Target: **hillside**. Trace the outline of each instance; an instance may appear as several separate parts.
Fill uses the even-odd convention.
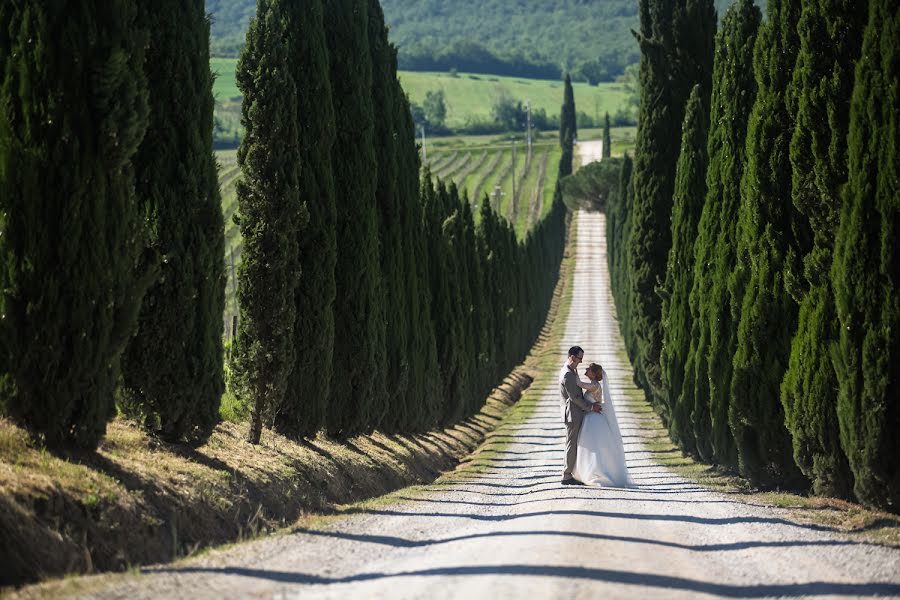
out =
[[[394,43],[399,47],[400,68],[410,70],[447,71],[454,68],[460,71],[539,78],[558,79],[564,70],[572,72],[578,79],[592,82],[613,80],[628,65],[639,61],[639,50],[630,30],[638,28],[638,4],[636,0],[561,0],[551,3],[535,0],[519,0],[512,5],[508,0],[459,0],[449,3],[432,0],[382,0]],[[233,57],[239,52],[247,25],[255,10],[255,0],[207,0],[207,9],[212,17],[212,50],[214,56]],[[715,0],[720,14],[733,0]]]

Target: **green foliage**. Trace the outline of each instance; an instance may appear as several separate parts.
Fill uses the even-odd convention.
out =
[[[376,196],[379,225],[380,268],[383,277],[384,307],[388,335],[385,340],[386,362],[385,384],[387,393],[383,404],[379,409],[382,416],[376,421],[382,430],[390,432],[398,431],[405,420],[406,396],[410,367],[407,338],[409,334],[407,295],[404,289],[406,277],[404,254],[405,250],[403,224],[400,218],[403,209],[398,192],[401,179],[399,159],[400,144],[410,144],[412,140],[399,137],[395,120],[397,116],[394,106],[396,102],[396,50],[388,43],[388,34],[378,0],[368,0],[368,36],[372,61],[372,97],[374,113],[380,116],[375,121],[375,154],[378,163]]]
[[[403,69],[475,72],[559,79],[562,65],[575,65],[580,77],[593,82],[611,80],[628,65],[638,60],[638,50],[629,32],[636,24],[636,9],[630,0],[607,0],[593,4],[568,0],[557,6],[529,0],[511,15],[508,5],[498,0],[476,3],[470,0],[449,4],[432,1],[388,0],[383,3],[393,40],[401,48],[400,65]],[[216,56],[235,56],[241,47],[243,34],[254,12],[251,0],[208,0],[208,10],[213,16],[213,49]],[[605,31],[602,37],[596,36],[599,30]]]
[[[900,104],[900,45],[900,14],[892,0],[872,0],[855,77],[850,111],[848,181],[843,198],[832,269],[840,333],[839,344],[833,349],[839,389],[837,410],[841,440],[855,478],[854,493],[862,502],[896,511],[900,505],[900,450],[897,433],[900,428],[900,319],[900,231],[900,194],[898,190],[900,155],[900,124],[897,109]]]
[[[629,329],[629,298],[630,282],[628,269],[629,265],[627,250],[629,246],[630,230],[630,220],[633,193],[632,178],[633,161],[626,153],[622,162],[617,194],[611,197],[607,209],[608,260],[609,261],[612,291],[617,309],[617,313],[621,331],[630,357],[634,356],[632,343],[633,339]]]
[[[408,432],[428,431],[436,425],[441,405],[441,382],[438,367],[434,325],[432,317],[429,269],[424,222],[420,200],[420,163],[418,149],[414,142],[415,132],[408,101],[396,77],[394,83],[394,116],[399,143],[397,148],[399,205],[402,209],[399,216],[402,220],[405,280],[402,284],[406,295],[409,327],[407,356],[410,364],[403,417],[398,424],[399,429]]]
[[[435,91],[427,91],[423,106],[426,119],[435,126],[440,128],[445,126],[447,110],[444,91],[442,89]]]
[[[337,133],[332,159],[337,199],[336,231],[338,250],[335,277],[340,296],[335,305],[335,329],[334,364],[343,366],[334,372],[325,427],[331,436],[346,437],[369,431],[378,423],[385,400],[386,370],[385,335],[385,299],[379,257],[378,205],[376,198],[378,167],[375,151],[375,119],[372,93],[373,87],[372,62],[368,31],[368,0],[325,0],[325,30],[329,48],[330,72]]]
[[[736,466],[736,451],[728,423],[729,389],[720,385],[713,396],[712,380],[722,381],[722,369],[729,369],[734,347],[728,336],[737,326],[730,312],[731,303],[727,281],[735,267],[736,216],[741,200],[741,183],[745,164],[746,128],[757,90],[752,70],[752,58],[761,19],[759,11],[750,2],[744,1],[729,10],[718,35],[711,102],[710,127],[707,151],[709,161],[706,199],[701,213],[694,253],[694,279],[689,299],[692,319],[691,342],[687,360],[682,402],[689,406],[692,401],[691,419],[697,451],[701,458],[729,466]]]
[[[636,341],[635,374],[637,381],[666,419],[659,360],[662,342],[661,301],[656,288],[663,281],[671,240],[670,218],[679,147],[671,141],[679,139],[687,100],[693,85],[700,83],[702,103],[708,102],[713,58],[713,39],[716,23],[715,9],[711,1],[678,0],[641,0],[641,29],[638,39],[642,49],[641,70],[641,97],[655,99],[641,104],[633,175],[634,195],[632,211],[630,245],[628,249],[631,286],[630,319]]]
[[[802,477],[793,460],[790,436],[785,425],[780,386],[788,366],[792,337],[797,325],[797,304],[788,292],[787,276],[791,272],[792,250],[802,242],[802,224],[792,204],[784,201],[791,189],[790,141],[793,131],[793,120],[788,97],[790,78],[798,50],[797,24],[800,14],[800,0],[769,0],[768,21],[761,28],[755,46],[754,65],[758,91],[747,129],[747,164],[741,185],[741,200],[737,230],[737,254],[734,271],[728,282],[727,305],[721,314],[725,317],[710,345],[711,406],[715,409],[730,394],[728,420],[737,448],[741,474],[762,485],[802,485]]]
[[[294,363],[286,386],[285,399],[274,418],[274,427],[282,433],[294,437],[312,437],[324,425],[333,371],[334,334],[335,268],[337,257],[335,189],[331,160],[335,136],[335,120],[332,99],[322,0],[311,0],[291,6],[296,27],[290,53],[297,89],[297,123],[299,139],[299,196],[307,207],[309,221],[298,241],[299,263],[303,280],[295,289]]]
[[[586,209],[602,211],[606,209],[612,195],[618,192],[622,165],[622,158],[609,158],[601,161],[596,161],[582,167],[574,174],[564,178],[560,182],[563,201],[570,210]]]
[[[135,158],[136,190],[146,222],[150,225],[148,247],[162,258],[161,277],[147,292],[141,310],[138,330],[123,355],[123,393],[151,431],[172,442],[206,440],[219,418],[219,402],[224,391],[222,326],[225,280],[224,261],[224,229],[215,158],[212,149],[212,78],[209,68],[208,46],[209,28],[202,1],[186,2],[172,0],[140,8],[140,22],[153,32],[147,51],[145,69],[149,90],[150,114],[148,130]]]
[[[142,69],[147,36],[137,19],[136,3],[129,0],[92,0],[71,4],[29,1],[0,3],[0,234],[0,405],[5,413],[43,438],[48,445],[74,444],[92,449],[104,434],[107,422],[115,413],[113,392],[119,378],[121,353],[135,329],[143,295],[156,275],[153,255],[140,256],[146,239],[139,215],[132,161],[148,124],[147,84]]]
[[[573,170],[574,144],[577,136],[576,110],[573,90],[570,76],[566,74],[564,85],[564,97],[560,115],[560,146],[562,150],[562,157],[559,164],[558,177],[560,179],[571,174]]]
[[[689,352],[694,319],[690,310],[689,297],[693,283],[694,247],[700,216],[706,196],[706,179],[708,163],[707,146],[709,114],[701,100],[701,89],[698,83],[693,88],[686,107],[679,160],[677,164],[671,224],[672,245],[669,252],[665,281],[662,290],[663,300],[661,310],[663,336],[660,363],[663,402],[667,405],[671,417],[668,424],[670,435],[683,450],[690,452],[696,451],[690,417],[694,404],[693,389],[683,390],[687,359]]]
[[[603,137],[603,146],[602,155],[603,159],[607,159],[611,157],[611,150],[612,144],[610,132],[610,122],[609,113],[606,113],[604,118]]]
[[[244,95],[242,119],[246,134],[237,155],[243,176],[237,185],[240,229],[243,242],[242,260],[238,274],[239,325],[233,357],[236,395],[252,407],[248,441],[258,445],[264,417],[277,413],[283,403],[289,375],[295,364],[294,327],[296,316],[296,289],[299,275],[298,238],[307,216],[299,195],[299,171],[301,156],[299,144],[297,84],[288,66],[291,61],[297,20],[288,0],[259,0],[257,16],[251,25],[238,68],[238,84]]]
[[[829,351],[839,336],[831,280],[829,274],[840,212],[840,188],[847,180],[846,141],[850,117],[849,105],[853,86],[853,67],[859,55],[866,14],[854,1],[822,0],[804,3],[799,22],[800,47],[792,83],[796,122],[790,149],[793,202],[812,232],[813,245],[803,257],[804,274],[793,274],[793,289],[788,290],[800,304],[797,332],[793,339],[789,367],[781,387],[781,398],[797,464],[812,482],[815,493],[849,497],[853,482],[847,459],[840,445],[836,393],[839,385]]]

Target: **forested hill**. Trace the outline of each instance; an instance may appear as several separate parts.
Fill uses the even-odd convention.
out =
[[[576,79],[594,82],[614,79],[626,66],[639,61],[639,50],[630,30],[638,28],[638,0],[515,0],[381,0],[393,39],[399,48],[400,68],[408,70],[451,70],[540,78],[559,78],[563,71],[570,71]],[[207,9],[213,18],[211,47],[213,56],[236,56],[242,45],[247,25],[255,10],[256,0],[207,0]],[[716,0],[721,15],[732,0]]]

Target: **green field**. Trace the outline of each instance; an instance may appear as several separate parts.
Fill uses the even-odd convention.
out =
[[[459,74],[401,71],[398,78],[412,101],[421,105],[428,91],[444,90],[447,107],[447,127],[459,128],[471,120],[487,121],[491,119],[491,108],[497,98],[504,93],[523,103],[530,102],[533,110],[544,109],[548,116],[559,114],[563,97],[563,83],[559,81],[537,80],[477,74]],[[601,118],[607,111],[611,116],[626,105],[627,94],[622,83],[602,83],[593,87],[585,83],[573,83],[577,109],[594,118]]]
[[[210,58],[210,64],[211,70],[215,77],[213,92],[217,103],[238,99],[241,97],[241,93],[237,86],[235,74],[237,63],[237,59],[231,58],[214,58]]]
[[[401,71],[398,78],[412,101],[422,105],[428,91],[444,90],[447,108],[447,127],[458,128],[473,120],[486,121],[491,120],[491,108],[496,98],[502,93],[522,102],[530,102],[534,110],[544,109],[548,116],[558,115],[562,103],[563,85],[561,81],[536,80],[488,75],[461,73],[454,77],[447,73],[434,73]],[[596,86],[591,86],[585,83],[573,83],[577,109],[594,118],[601,118],[607,111],[611,116],[626,105],[627,94],[622,83],[602,83]],[[218,116],[234,120],[237,116],[224,114],[239,111],[240,92],[235,83],[236,58],[211,58],[211,68],[216,77],[213,91],[216,99]]]

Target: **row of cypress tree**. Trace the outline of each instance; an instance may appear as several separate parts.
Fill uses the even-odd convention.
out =
[[[147,425],[166,439],[196,439],[208,435],[218,418],[218,404],[224,388],[222,362],[222,312],[224,305],[223,225],[212,140],[212,76],[209,70],[209,25],[202,0],[187,2],[165,0],[151,5],[127,0],[50,3],[28,0],[0,5],[0,258],[0,407],[3,413],[26,425],[52,445],[71,443],[92,448],[104,434],[107,421],[115,414],[117,393],[124,407],[142,415]]]
[[[241,321],[233,350],[233,385],[240,399],[252,408],[249,440],[257,444],[264,424],[293,437],[312,436],[322,428],[338,439],[372,431],[413,432],[451,423],[475,413],[497,379],[524,356],[540,329],[555,285],[564,239],[564,210],[560,202],[523,243],[516,240],[513,230],[483,202],[478,227],[468,199],[455,188],[419,175],[420,165],[408,100],[398,82],[396,50],[390,43],[378,0],[329,0],[296,6],[286,0],[260,0],[238,65],[238,83],[244,93],[243,122],[247,133],[237,156],[244,176],[238,190],[238,217],[244,242],[238,288]]]
[[[264,424],[298,439],[323,429],[339,438],[379,429],[390,432],[422,431],[472,414],[500,377],[523,356],[537,335],[549,304],[563,250],[566,211],[558,197],[549,213],[522,242],[485,200],[477,227],[467,197],[421,173],[409,103],[397,79],[397,59],[377,0],[259,0],[237,72],[246,135],[239,150],[238,222],[245,246],[238,281],[240,320],[229,369],[236,394],[251,408],[250,440],[258,442]],[[117,408],[140,419],[149,430],[169,441],[202,442],[214,428],[223,391],[224,232],[212,139],[213,101],[208,51],[209,25],[202,0],[166,0],[146,6],[132,0],[56,5],[30,0],[0,5],[0,316],[0,410],[52,445],[96,446]]]
[[[627,161],[622,172],[624,190],[609,209],[610,264],[622,331],[636,367],[636,379],[667,422],[672,438],[688,453],[738,471],[759,485],[811,489],[816,493],[847,497],[895,511],[900,504],[900,455],[894,433],[900,424],[900,336],[895,335],[900,312],[896,287],[900,281],[898,160],[900,103],[900,15],[891,0],[870,0],[865,8],[843,0],[769,0],[765,22],[751,0],[739,0],[729,9],[715,38],[715,59],[708,49],[710,2],[641,0],[642,103],[634,170]],[[693,68],[689,98],[673,92],[664,65],[683,76],[685,59]],[[680,154],[668,152],[674,131],[666,130],[674,114],[682,122]],[[693,8],[705,16],[688,22],[696,30],[679,41],[679,26]]]

